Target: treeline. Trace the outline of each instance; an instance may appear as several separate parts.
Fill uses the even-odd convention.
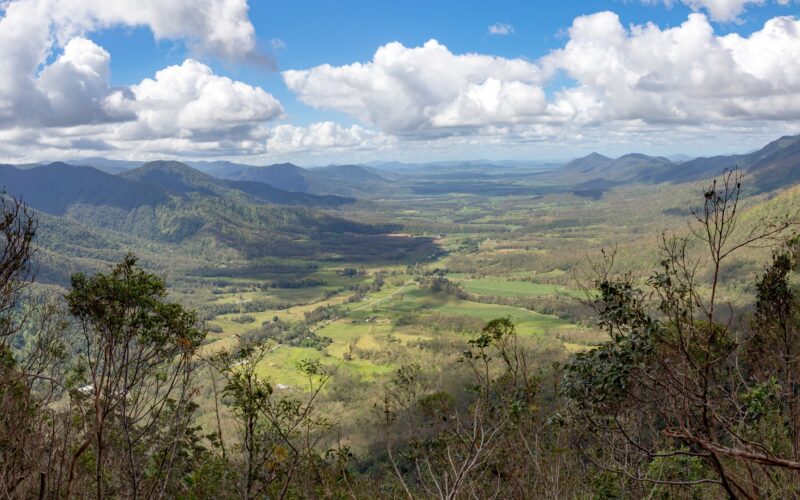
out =
[[[243,339],[246,344],[256,344],[266,342],[271,342],[275,344],[284,345],[295,347],[307,347],[319,350],[323,349],[332,343],[332,339],[328,337],[317,335],[309,326],[306,322],[301,322],[290,324],[276,318],[272,321],[262,323],[261,328],[250,330],[244,334]]]
[[[236,313],[252,313],[261,312],[269,310],[284,310],[289,308],[296,304],[284,300],[262,299],[254,299],[245,301],[222,303],[224,304],[212,304],[208,305],[204,315],[205,319],[210,320],[220,315]]]
[[[277,315],[272,320],[262,322],[259,328],[247,331],[243,336],[245,343],[252,344],[265,342],[296,347],[306,347],[321,350],[332,343],[332,339],[325,336],[318,335],[313,329],[319,322],[337,320],[342,314],[339,308],[335,306],[321,306],[309,311],[305,311],[303,321],[293,322],[282,321]]]
[[[433,313],[425,315],[410,313],[405,313],[397,316],[393,321],[394,326],[398,327],[409,326],[415,326],[424,327],[431,330],[435,333],[442,331],[448,331],[457,333],[472,334],[479,333],[485,325],[484,321],[474,317],[462,315],[454,315],[439,313]]]
[[[468,300],[470,296],[462,286],[449,280],[445,277],[440,275],[433,275],[420,277],[419,284],[420,289],[433,293],[441,293],[451,295],[462,300]]]
[[[778,216],[747,227],[740,224],[739,177],[732,173],[707,189],[688,236],[661,239],[661,265],[641,288],[633,275],[615,273],[615,253],[607,252],[592,265],[595,294],[590,304],[609,341],[553,367],[536,363],[529,341],[518,336],[510,319],[496,319],[481,327],[463,324],[464,339],[431,338],[461,352],[432,371],[414,363],[404,364],[385,384],[373,416],[374,445],[356,453],[341,435],[333,414],[324,414],[319,404],[329,385],[333,394],[347,394],[342,383],[333,382],[338,367],[305,360],[296,364],[306,383],[305,391],[285,390],[259,375],[259,368],[281,335],[294,328],[276,319],[261,326],[267,337],[250,339],[230,350],[200,355],[204,331],[197,315],[167,300],[164,281],[138,268],[132,256],[107,273],[75,275],[65,301],[25,300],[36,227],[21,204],[5,199],[0,229],[5,247],[0,257],[0,356],[0,487],[9,498],[113,497],[262,498],[796,498],[800,493],[800,304],[794,279],[800,267],[800,244],[792,233],[796,219]],[[770,245],[775,255],[755,282],[752,312],[728,308],[718,299],[719,271],[728,259],[747,247]],[[199,369],[211,370],[215,416],[208,427],[198,427],[195,376]],[[706,260],[696,262],[686,249],[698,240],[707,250]],[[311,312],[309,321],[335,317],[335,309]],[[234,422],[235,434],[222,432],[224,417]],[[425,286],[448,287],[433,279]]]

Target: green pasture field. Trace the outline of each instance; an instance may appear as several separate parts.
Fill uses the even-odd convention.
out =
[[[312,328],[316,334],[331,338],[333,342],[322,350],[280,345],[270,352],[259,367],[259,374],[268,377],[272,382],[299,388],[305,381],[296,371],[295,364],[304,359],[320,360],[324,364],[369,379],[391,372],[397,368],[397,363],[383,363],[357,358],[345,361],[346,355],[354,349],[365,351],[392,350],[392,341],[401,345],[431,338],[442,333],[429,331],[423,326],[413,327],[395,327],[392,320],[399,314],[423,315],[433,313],[470,316],[486,321],[500,317],[510,317],[522,336],[539,336],[570,326],[570,323],[554,317],[515,307],[466,301],[445,294],[433,294],[420,289],[415,283],[408,281],[399,286],[386,285],[382,290],[368,294],[363,301],[348,303],[349,292],[328,299],[277,311],[248,312],[256,321],[246,324],[239,324],[231,320],[240,314],[235,313],[220,315],[208,323],[221,327],[224,332],[210,335],[213,341],[205,347],[210,352],[219,348],[232,348],[235,344],[235,336],[260,327],[261,323],[277,316],[286,322],[302,321],[304,313],[323,306],[338,305],[345,316],[335,321],[319,323]],[[253,299],[260,298],[255,293]]]
[[[475,317],[488,322],[493,319],[501,317],[509,317],[515,322],[520,333],[532,335],[541,334],[549,330],[569,326],[570,323],[555,317],[537,313],[523,308],[501,305],[480,303],[462,300],[448,295],[428,293],[416,287],[408,287],[407,289],[374,306],[355,311],[350,314],[351,318],[364,320],[376,314],[387,316],[393,313],[409,313],[422,314],[436,312],[454,315],[462,315]]]
[[[482,278],[484,279],[464,280],[461,283],[468,292],[475,294],[487,296],[508,297],[532,297],[565,295],[572,296],[578,296],[579,292],[569,290],[562,286],[557,285],[536,283],[525,281],[508,280],[500,278]]]
[[[318,360],[330,369],[346,370],[367,379],[393,371],[397,367],[390,365],[378,365],[367,360],[358,360],[346,361],[330,355],[326,352],[309,348],[282,346],[276,346],[272,351],[268,353],[257,369],[257,374],[268,379],[274,384],[281,384],[297,388],[307,387],[308,379],[296,369],[296,365],[303,360]]]

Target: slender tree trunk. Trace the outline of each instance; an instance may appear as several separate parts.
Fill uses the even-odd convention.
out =
[[[221,424],[221,419],[219,405],[219,400],[217,387],[213,367],[208,371],[210,371],[214,396],[215,411],[217,427],[218,439],[219,439],[222,453],[222,457],[224,461],[227,460],[226,455],[226,451],[223,436]]]
[[[70,465],[65,494],[65,498],[70,498],[71,494],[72,487],[74,479],[75,468],[78,460],[83,453],[87,450],[91,443],[91,439],[86,439],[74,454],[71,460]]]

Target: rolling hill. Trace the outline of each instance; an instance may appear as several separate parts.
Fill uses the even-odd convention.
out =
[[[290,163],[285,163],[259,167],[249,167],[226,177],[230,180],[262,182],[283,190],[320,195],[334,195],[354,197],[367,197],[378,194],[390,192],[398,188],[394,182],[378,174],[376,169],[357,165],[330,166],[311,169],[306,169]]]
[[[254,198],[259,201],[283,205],[296,205],[312,207],[336,207],[355,202],[355,199],[331,195],[318,196],[306,193],[286,191],[264,183],[255,181],[235,181],[220,179],[211,176],[180,162],[170,161],[154,161],[132,170],[119,174],[125,178],[157,185],[175,195],[184,195],[192,193],[221,196],[237,196],[243,193]]]
[[[34,208],[55,215],[63,215],[71,205],[81,204],[110,206],[124,210],[130,210],[144,206],[154,206],[165,203],[170,199],[168,191],[158,186],[106,173],[91,167],[78,167],[58,162],[23,170],[12,166],[0,166],[0,183],[8,193],[21,198]]]
[[[699,158],[685,162],[675,166],[669,176],[658,176],[653,179],[670,181],[681,180],[697,180],[709,178],[718,175],[726,169],[739,168],[744,170],[753,180],[753,184],[758,191],[764,192],[792,185],[800,181],[800,135],[796,136],[786,136],[774,141],[757,151],[748,154],[719,156],[707,158]]]
[[[567,176],[574,175],[590,175],[602,171],[615,160],[611,158],[595,152],[583,157],[575,159],[566,164],[553,173]]]
[[[570,182],[578,189],[589,190],[606,189],[614,185],[636,183],[680,183],[708,179],[719,175],[726,170],[737,168],[741,169],[752,179],[751,184],[756,192],[766,192],[800,183],[800,135],[783,137],[752,153],[736,155],[726,155],[693,159],[681,162],[673,162],[667,158],[650,156],[639,154],[630,154],[614,159],[596,153],[574,160],[551,172],[546,175],[564,182]]]
[[[185,161],[186,164],[202,172],[218,178],[227,178],[239,173],[244,169],[252,167],[252,165],[241,164],[228,161]]]
[[[334,179],[345,182],[356,182],[363,185],[368,184],[385,184],[391,180],[397,180],[403,177],[391,172],[383,172],[372,167],[357,165],[328,165],[330,166],[320,167],[309,169],[313,175],[320,175],[325,178]]]
[[[173,161],[153,161],[131,170],[119,174],[120,177],[139,182],[143,182],[157,185],[175,195],[184,195],[189,193],[214,194],[223,194],[224,188],[217,180],[210,176],[179,162]]]
[[[672,161],[662,157],[656,157],[635,153],[629,154],[613,159],[594,152],[588,156],[571,161],[559,169],[550,173],[562,178],[581,179],[586,183],[597,179],[619,183],[629,183],[643,180],[653,173],[667,171],[675,165]]]
[[[78,166],[87,166],[92,167],[107,173],[116,174],[124,172],[138,167],[146,162],[143,161],[116,160],[99,157],[91,157],[78,160],[72,160],[65,162],[71,165]]]
[[[274,187],[288,191],[301,192],[311,192],[313,176],[305,169],[290,163],[277,164],[261,167],[248,167],[241,171],[232,174],[226,177],[227,179],[241,181],[254,181],[266,183]]]

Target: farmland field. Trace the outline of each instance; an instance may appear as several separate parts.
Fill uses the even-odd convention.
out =
[[[465,280],[463,282],[464,288],[469,292],[480,295],[510,297],[526,297],[549,296],[563,295],[568,296],[580,296],[578,292],[569,290],[563,286],[530,282],[526,281],[513,281],[505,279],[501,279],[483,278],[485,279]]]

